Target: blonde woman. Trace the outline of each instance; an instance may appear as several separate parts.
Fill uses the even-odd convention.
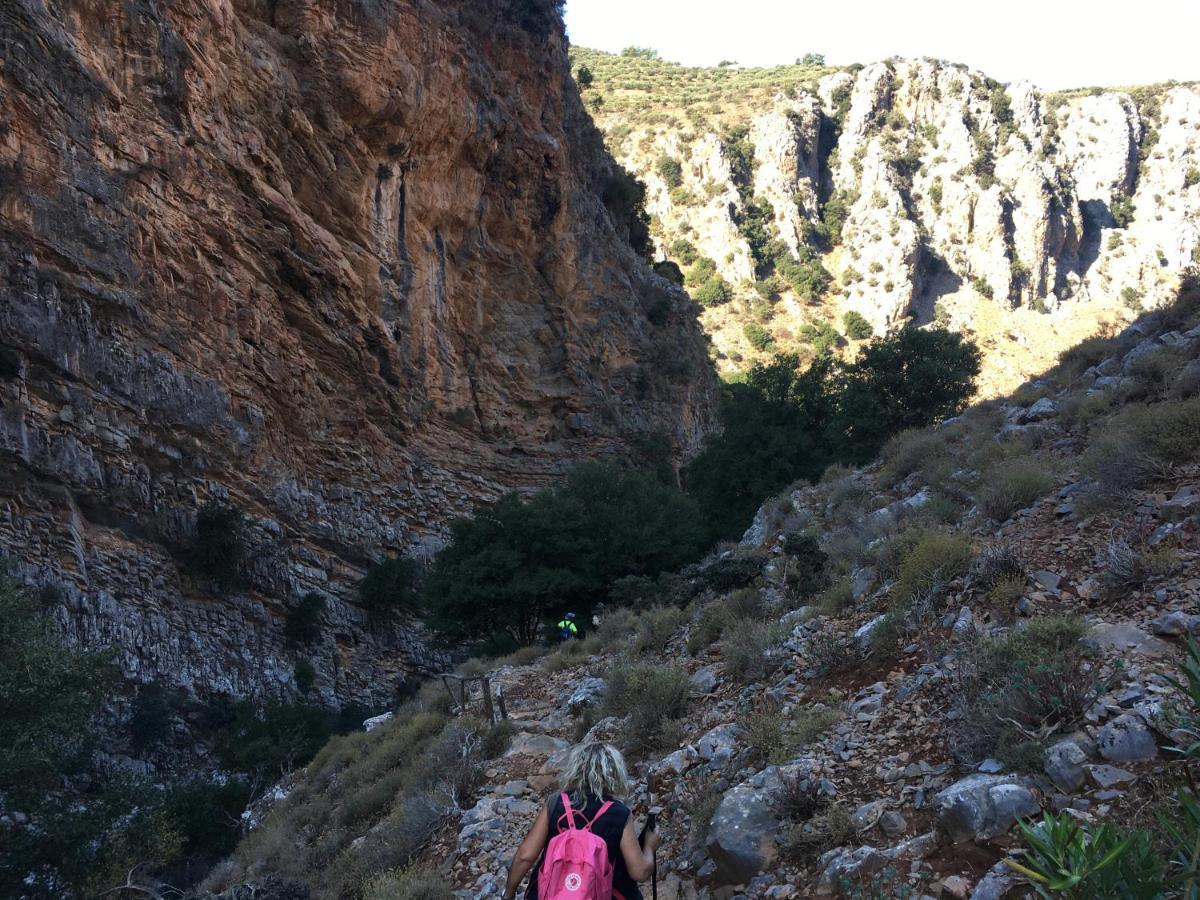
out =
[[[662,842],[656,830],[647,831],[644,846],[640,846],[629,808],[621,800],[629,788],[625,762],[619,751],[608,743],[593,742],[577,746],[571,753],[562,776],[561,791],[567,793],[578,823],[591,822],[606,802],[612,803],[606,812],[592,823],[591,832],[605,841],[613,871],[613,896],[622,900],[643,900],[636,883],[648,879],[653,871],[655,850]],[[557,793],[547,801],[515,855],[509,870],[504,899],[514,900],[518,886],[537,861],[548,843],[566,825],[561,797]],[[526,894],[527,900],[538,900],[538,873],[535,869]]]

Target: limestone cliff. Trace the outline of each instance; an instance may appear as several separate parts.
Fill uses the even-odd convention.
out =
[[[570,79],[561,20],[545,0],[338,0],[182,0],[172,3],[15,0],[0,10],[0,544],[26,579],[47,586],[64,631],[86,645],[115,643],[128,674],[200,692],[269,695],[290,692],[295,655],[282,638],[281,614],[308,590],[328,595],[326,638],[310,652],[320,693],[328,702],[379,702],[397,677],[432,661],[419,633],[369,625],[352,587],[372,559],[436,547],[449,520],[506,490],[544,486],[580,459],[629,452],[664,432],[678,458],[691,451],[707,427],[713,388],[701,335],[684,294],[651,274],[629,248],[599,196],[613,167]],[[209,595],[182,576],[176,559],[203,501],[225,497],[251,517],[248,589],[225,599]]]
[[[595,82],[585,93],[615,155],[646,179],[655,237],[664,254],[687,266],[679,251],[710,258],[740,299],[704,312],[723,366],[739,369],[753,353],[742,333],[745,322],[756,319],[784,349],[804,322],[829,322],[840,328],[849,309],[863,315],[878,333],[913,315],[924,323],[937,318],[974,335],[985,349],[985,392],[1008,391],[1107,321],[1115,325],[1171,298],[1182,269],[1200,260],[1200,85],[1043,93],[1026,84],[1001,85],[978,72],[944,62],[895,60],[842,71],[793,65],[772,70],[688,69],[657,60],[576,50],[576,61],[594,73]],[[749,201],[770,203],[770,236],[794,252],[808,245],[819,255],[833,282],[815,305],[787,291],[781,301],[765,304],[751,287],[756,273],[746,226]],[[842,218],[840,240],[821,241],[822,225]],[[681,165],[677,185],[661,161],[669,157]]]

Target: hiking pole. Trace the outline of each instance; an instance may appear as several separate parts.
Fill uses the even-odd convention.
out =
[[[657,816],[663,812],[663,808],[658,806],[649,808],[646,823],[639,836],[639,845],[644,847],[646,835],[650,830],[657,830]],[[652,894],[653,900],[657,900],[657,847],[653,852],[652,883]]]

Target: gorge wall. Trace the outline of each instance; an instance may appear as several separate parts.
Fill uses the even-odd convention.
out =
[[[972,334],[984,350],[984,391],[992,394],[1010,390],[1106,321],[1116,325],[1172,298],[1181,270],[1200,261],[1200,85],[1043,93],[1022,82],[1006,86],[964,66],[931,60],[895,60],[841,70],[820,66],[786,66],[775,69],[689,69],[652,58],[575,50],[575,63],[587,67],[596,80],[584,93],[616,156],[646,181],[654,236],[662,252],[687,270],[693,254],[711,259],[738,299],[706,310],[703,318],[726,370],[743,367],[756,353],[742,332],[747,321],[758,321],[781,350],[797,344],[803,324],[829,322],[841,330],[844,313],[855,310],[879,333],[911,316],[921,323],[936,319]],[[794,253],[816,253],[833,281],[814,303],[786,291],[781,301],[765,304],[753,289],[757,261],[747,237],[751,203],[769,202],[768,233]],[[836,203],[841,240],[822,243],[820,231]],[[675,178],[666,158],[680,164]]]
[[[23,579],[40,586],[65,633],[84,646],[115,645],[126,673],[137,682],[158,679],[186,693],[265,697],[292,694],[296,652],[282,637],[284,611],[310,590],[327,597],[323,639],[305,652],[317,671],[316,690],[327,703],[385,703],[396,680],[438,664],[419,629],[370,622],[355,602],[354,584],[373,560],[436,548],[450,520],[507,490],[545,486],[582,459],[631,453],[664,435],[678,459],[692,450],[708,427],[714,387],[703,338],[685,294],[648,272],[599,198],[613,166],[570,78],[561,20],[549,1],[191,0],[107,4],[81,0],[13,0],[0,10],[0,548]],[[178,560],[203,502],[224,499],[248,514],[250,548],[245,590],[218,597],[184,575]]]

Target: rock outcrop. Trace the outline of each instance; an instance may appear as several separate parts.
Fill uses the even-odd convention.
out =
[[[691,84],[698,70],[640,67],[635,78],[612,76],[603,53],[577,51],[599,76],[590,93],[622,102],[594,104],[615,155],[646,180],[660,250],[680,262],[677,242],[691,243],[739,293],[739,301],[703,313],[722,365],[740,369],[755,352],[742,330],[746,321],[760,321],[781,348],[795,345],[803,322],[828,321],[841,330],[845,312],[859,312],[878,333],[909,319],[939,321],[973,334],[985,347],[984,392],[1002,394],[1054,361],[1057,353],[1095,331],[1103,321],[1117,323],[1171,298],[1182,269],[1200,261],[1200,86],[1190,85],[1045,94],[1024,83],[1002,85],[979,72],[933,60],[893,60],[846,71],[776,77],[790,87],[724,107],[702,103],[678,86]],[[772,235],[794,252],[806,244],[821,255],[834,283],[817,306],[787,294],[766,311],[749,282],[755,275],[731,160],[748,152],[754,175],[743,193],[771,203]],[[830,203],[843,208],[840,240],[827,247],[820,237]],[[665,155],[681,163],[681,185],[674,190],[656,168]],[[741,122],[749,131],[739,147],[718,137]],[[741,77],[732,69],[726,76],[704,72],[706,84]]]
[[[327,596],[325,639],[308,652],[327,702],[379,703],[397,678],[435,664],[411,629],[369,624],[352,588],[372,559],[436,548],[450,520],[507,490],[545,486],[580,459],[631,452],[647,436],[665,435],[678,459],[693,449],[707,428],[714,385],[688,299],[637,260],[599,197],[613,167],[569,77],[563,29],[552,3],[401,3],[222,0],[106,5],[18,0],[0,9],[0,544],[26,579],[47,587],[65,632],[84,645],[116,644],[127,672],[138,680],[163,679],[191,692],[273,696],[291,691],[294,654],[282,638],[285,607],[310,590]],[[214,598],[182,578],[176,559],[203,502],[226,499],[249,516],[246,592]]]

